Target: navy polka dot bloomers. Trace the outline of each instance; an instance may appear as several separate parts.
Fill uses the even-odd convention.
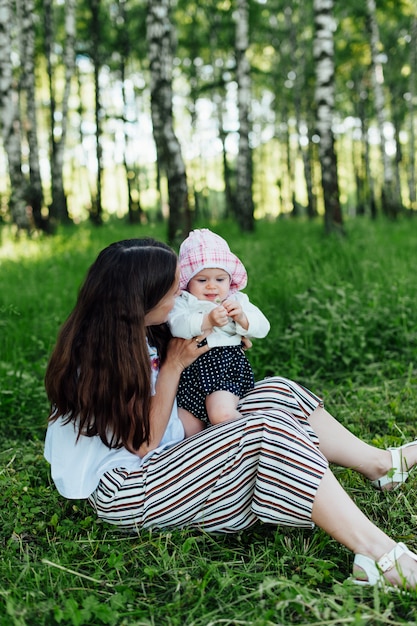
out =
[[[221,390],[228,391],[240,398],[254,387],[254,376],[249,362],[241,346],[214,347],[200,357],[182,372],[177,394],[178,406],[190,412],[196,417],[206,423],[210,423],[208,417],[205,404],[206,396]]]

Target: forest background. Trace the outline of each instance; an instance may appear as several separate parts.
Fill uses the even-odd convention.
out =
[[[208,0],[204,3],[163,0],[67,0],[0,0],[0,105],[3,143],[0,152],[0,217],[20,230],[53,232],[59,223],[89,218],[99,225],[113,215],[138,222],[166,219],[170,243],[181,238],[197,219],[233,218],[243,231],[253,230],[257,219],[291,215],[324,216],[326,231],[342,230],[345,216],[412,213],[416,210],[417,19],[414,0],[351,0],[346,4],[331,0]]]

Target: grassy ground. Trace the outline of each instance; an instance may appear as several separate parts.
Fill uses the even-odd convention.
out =
[[[69,312],[87,268],[104,245],[120,238],[150,234],[163,238],[161,227],[129,227],[113,224],[99,230],[86,227],[67,229],[52,239],[12,243],[5,232],[1,233],[0,264],[0,488],[3,497],[0,512],[0,626],[98,625],[137,626],[265,626],[295,624],[388,624],[417,624],[415,610],[417,594],[386,594],[374,589],[358,589],[345,580],[351,572],[352,555],[319,530],[299,531],[259,525],[243,533],[227,536],[184,531],[160,533],[146,531],[129,538],[110,527],[96,521],[86,503],[63,501],[53,488],[42,452],[48,407],[43,388],[44,371],[58,328]],[[272,329],[268,339],[256,342],[249,356],[259,378],[272,372],[295,378],[324,396],[328,408],[355,433],[378,446],[397,445],[417,437],[417,328],[415,255],[417,224],[414,220],[372,223],[357,221],[348,225],[347,239],[325,239],[321,225],[285,221],[259,225],[255,235],[240,235],[234,225],[222,224],[212,228],[229,239],[232,249],[245,260],[250,278],[247,292],[271,320]],[[371,518],[396,538],[417,549],[417,477],[394,493],[379,494],[352,471],[333,468],[344,486]]]

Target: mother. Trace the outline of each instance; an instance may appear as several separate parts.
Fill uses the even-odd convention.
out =
[[[417,442],[390,451],[377,449],[356,438],[329,414],[318,397],[296,383],[282,378],[270,378],[260,382],[239,402],[240,419],[211,427],[189,437],[178,416],[175,397],[181,371],[210,348],[200,340],[169,339],[165,322],[179,292],[179,273],[176,255],[167,245],[148,238],[119,241],[104,249],[89,270],[75,307],[61,330],[46,372],[46,388],[52,407],[45,443],[45,458],[51,463],[52,477],[59,492],[66,498],[87,498],[101,519],[129,530],[144,527],[194,527],[209,531],[232,532],[247,528],[258,520],[271,524],[304,527],[317,525],[355,553],[352,580],[357,583],[417,587],[417,555],[375,526],[347,495],[329,468],[329,462],[356,469],[380,488],[390,488],[407,479],[409,470],[417,464]]]

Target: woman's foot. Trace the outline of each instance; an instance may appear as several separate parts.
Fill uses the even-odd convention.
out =
[[[402,543],[397,543],[393,549],[375,561],[370,557],[359,554],[355,555],[353,567],[353,576],[352,580],[356,585],[367,586],[394,587],[417,590],[417,555],[408,549],[406,545]]]
[[[381,459],[380,471],[384,472],[377,479],[371,480],[373,486],[380,490],[394,490],[407,480],[411,471],[417,466],[417,441],[413,441],[398,448],[389,448],[385,452],[383,461]]]

